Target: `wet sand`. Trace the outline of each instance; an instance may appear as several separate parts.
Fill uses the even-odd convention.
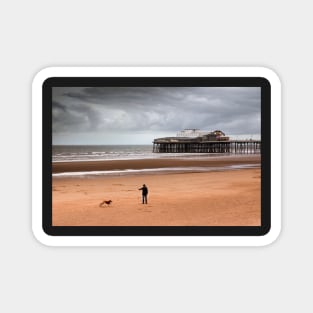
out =
[[[223,157],[214,157],[194,159],[196,158],[184,159],[180,158],[174,159],[160,158],[160,159],[124,160],[89,161],[77,162],[56,162],[52,164],[52,173],[73,172],[102,171],[114,170],[137,169],[151,169],[155,168],[178,167],[219,167],[231,165],[252,164],[260,164],[260,155],[248,155],[244,156]]]

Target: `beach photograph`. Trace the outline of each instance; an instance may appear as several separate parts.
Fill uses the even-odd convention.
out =
[[[261,226],[261,87],[52,87],[52,226]]]

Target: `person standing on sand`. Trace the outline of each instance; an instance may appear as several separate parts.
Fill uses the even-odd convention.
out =
[[[143,203],[147,204],[148,187],[147,189],[147,187],[144,183],[143,186],[137,190],[142,190],[142,204],[145,204]]]

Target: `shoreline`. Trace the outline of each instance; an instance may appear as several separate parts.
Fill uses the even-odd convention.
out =
[[[202,158],[164,158],[142,159],[117,160],[91,161],[60,162],[52,162],[52,173],[55,174],[61,173],[80,172],[114,171],[153,169],[188,168],[193,168],[198,167],[210,169],[216,167],[220,168],[232,166],[249,165],[261,165],[261,155],[243,155],[241,156],[225,156]]]

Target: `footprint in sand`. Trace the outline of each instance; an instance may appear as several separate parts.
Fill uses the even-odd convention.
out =
[[[83,193],[87,194],[85,190],[79,190],[75,192],[79,193]]]

